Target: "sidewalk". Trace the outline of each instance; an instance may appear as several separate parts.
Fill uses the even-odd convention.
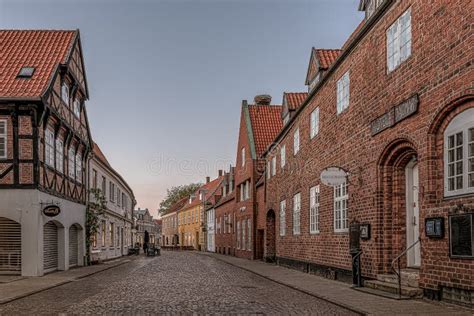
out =
[[[0,276],[0,305],[58,286],[110,269],[131,261],[132,259],[126,257],[122,257],[111,261],[105,262],[101,264],[84,267],[74,268],[67,271],[61,271],[49,274],[42,277],[32,277],[10,276]]]
[[[415,300],[394,300],[374,295],[364,293],[351,289],[350,285],[342,282],[326,279],[321,277],[271,264],[212,253],[199,253],[206,255],[261,276],[278,283],[295,289],[318,298],[322,299],[362,314],[375,315],[474,315],[474,311],[467,308],[435,301]]]

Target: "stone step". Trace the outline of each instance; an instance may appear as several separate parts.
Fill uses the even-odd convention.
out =
[[[403,286],[415,287],[416,289],[419,285],[419,273],[418,271],[408,270],[402,270],[401,273],[401,282]],[[395,274],[379,274],[381,275],[377,275],[377,280],[388,283],[397,284],[398,284],[398,276]]]
[[[364,282],[364,286],[367,287],[395,294],[398,294],[398,285],[396,284],[381,281],[377,280],[369,280]],[[402,295],[405,296],[412,298],[420,298],[424,295],[422,289],[414,287],[406,286],[402,285],[401,290]]]

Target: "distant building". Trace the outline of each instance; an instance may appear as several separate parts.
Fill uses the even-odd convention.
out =
[[[93,152],[89,165],[89,181],[88,185],[90,189],[100,190],[100,193],[106,198],[107,204],[107,208],[102,218],[100,219],[98,232],[93,238],[91,248],[91,261],[104,260],[119,257],[128,253],[128,248],[133,245],[132,236],[133,219],[132,217],[133,209],[136,204],[133,191],[118,172],[114,170],[101,150],[98,145],[94,143]],[[91,192],[90,199],[94,200],[94,196]]]
[[[161,242],[163,247],[174,247],[179,245],[178,222],[178,211],[185,205],[189,198],[190,197],[184,197],[170,207],[162,216],[162,238]]]
[[[156,235],[156,224],[152,216],[147,208],[143,209],[139,208],[134,211],[135,222],[135,226],[136,232],[134,238],[135,243],[137,243],[141,246],[143,246],[145,234],[145,230],[149,233],[150,243],[154,244],[159,241],[160,235]]]

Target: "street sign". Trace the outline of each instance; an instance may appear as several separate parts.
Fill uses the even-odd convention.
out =
[[[50,217],[54,217],[60,214],[60,210],[59,206],[55,205],[47,205],[43,210],[43,214],[46,216]]]
[[[337,186],[343,184],[347,181],[347,172],[341,168],[337,167],[330,167],[326,168],[321,172],[320,179],[322,183],[328,186]]]

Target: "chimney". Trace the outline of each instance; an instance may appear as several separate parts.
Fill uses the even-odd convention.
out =
[[[265,95],[259,95],[255,96],[254,101],[256,105],[270,105],[272,99],[270,95],[263,94]]]
[[[208,175],[206,178],[206,183],[209,183],[210,182],[210,178]]]
[[[218,171],[218,176],[221,177],[223,172],[221,169],[219,170]]]

